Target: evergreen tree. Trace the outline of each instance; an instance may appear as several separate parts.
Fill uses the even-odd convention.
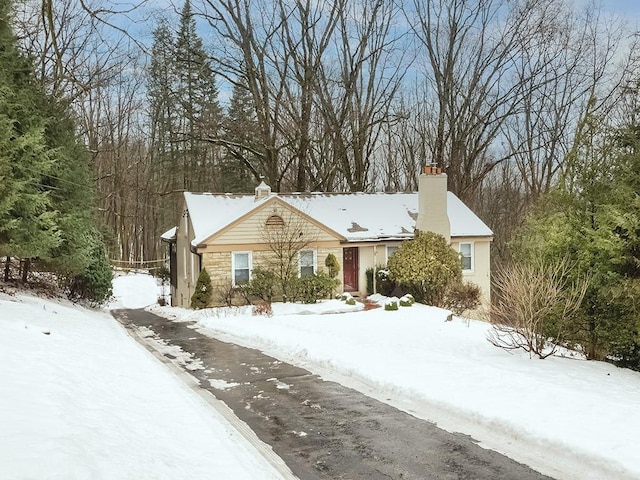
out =
[[[239,78],[239,82],[235,84],[233,90],[228,111],[223,123],[223,132],[227,145],[223,159],[220,165],[218,176],[222,192],[243,193],[252,192],[256,181],[252,172],[257,171],[259,163],[252,152],[245,147],[253,145],[257,149],[256,139],[259,138],[254,106],[252,97],[246,85]]]
[[[157,235],[174,225],[182,202],[181,191],[212,191],[216,189],[219,158],[219,148],[207,141],[208,137],[216,135],[220,125],[222,113],[218,101],[218,90],[214,73],[201,39],[197,34],[195,18],[188,0],[181,11],[178,31],[173,33],[167,20],[161,20],[154,31],[152,52],[147,81],[151,135],[151,161],[152,179],[150,187],[154,193],[154,207],[158,214],[154,219]]]
[[[191,308],[196,309],[202,309],[207,307],[211,301],[212,293],[212,288],[211,279],[206,269],[204,267],[200,272],[191,301]]]
[[[48,120],[39,109],[46,98],[34,81],[33,70],[28,60],[18,52],[16,39],[10,27],[10,7],[5,1],[0,7],[0,170],[3,174],[0,184],[0,254],[28,259],[36,257],[50,258],[52,251],[60,242],[60,234],[57,224],[57,213],[52,206],[51,198],[52,188],[44,180],[56,167],[55,148],[47,143],[45,133]],[[28,270],[28,261],[23,274],[25,281]]]
[[[68,287],[72,280],[87,274],[90,269],[103,279],[102,285],[96,289],[97,282],[85,288],[83,294],[98,302],[104,300],[110,291],[111,268],[106,260],[102,238],[96,227],[95,200],[86,149],[78,141],[68,105],[44,92],[42,86],[37,84],[31,64],[17,49],[16,39],[11,32],[9,10],[4,3],[0,10],[0,171],[6,175],[0,187],[0,254],[22,259],[22,277],[25,282],[33,260],[38,261],[38,267],[55,272],[63,286]]]
[[[176,83],[174,92],[179,123],[178,134],[182,172],[183,188],[192,191],[211,191],[214,187],[214,180],[215,167],[218,162],[218,150],[211,144],[206,141],[207,137],[216,135],[220,127],[221,111],[218,101],[218,90],[214,73],[209,58],[203,47],[202,40],[197,34],[195,18],[191,9],[190,0],[186,0],[180,16],[180,27],[176,37],[174,66]]]
[[[527,263],[545,258],[547,265],[562,258],[574,267],[568,272],[571,282],[577,282],[579,278],[588,275],[590,279],[579,313],[570,329],[569,344],[581,346],[589,358],[600,360],[614,358],[621,364],[640,369],[640,251],[640,210],[638,153],[622,151],[612,140],[616,136],[591,133],[571,160],[571,167],[560,187],[546,196],[526,220],[525,226],[513,244],[514,258]]]
[[[176,218],[182,199],[179,193],[183,188],[178,159],[177,129],[178,123],[174,92],[175,86],[175,42],[167,21],[162,19],[153,32],[153,42],[150,65],[147,77],[147,91],[151,132],[150,130],[151,180],[152,184],[150,187],[155,194],[152,198],[154,209],[157,213],[155,229],[156,236],[175,224]]]

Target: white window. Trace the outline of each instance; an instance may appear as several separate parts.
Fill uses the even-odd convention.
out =
[[[462,265],[462,271],[473,271],[473,243],[459,243],[459,249]]]
[[[252,263],[252,257],[251,252],[232,252],[232,276],[233,284],[236,285],[248,282],[250,280]]]
[[[386,248],[386,260],[388,263],[389,258],[398,250],[399,246],[395,245],[387,245]]]
[[[303,277],[310,276],[315,274],[317,270],[317,250],[301,250],[298,255],[299,273],[299,277]]]

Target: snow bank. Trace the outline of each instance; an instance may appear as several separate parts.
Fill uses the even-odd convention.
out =
[[[162,292],[157,279],[149,274],[144,272],[137,272],[128,274],[123,272],[116,272],[113,281],[113,299],[109,304],[107,308],[112,309],[132,309],[143,308],[157,303],[159,297]]]
[[[562,479],[640,478],[640,456],[637,449],[637,437],[640,425],[640,374],[604,363],[567,358],[530,359],[526,353],[502,351],[486,341],[488,323],[457,318],[447,322],[448,311],[417,304],[394,311],[379,309],[338,314],[313,314],[306,305],[305,315],[283,312],[281,304],[274,304],[274,317],[253,317],[248,310],[236,310],[234,314],[217,315],[211,311],[189,313],[189,319],[198,321],[197,326],[204,333],[260,349],[282,360],[289,361],[440,424],[448,429],[471,434],[486,446],[508,454],[516,459]],[[169,315],[171,308],[159,309]]]
[[[107,480],[174,479],[276,479],[281,477],[226,420],[128,336],[109,314],[92,312],[65,304],[22,296],[0,295],[0,426],[0,479],[103,479]],[[132,302],[133,298],[123,295],[118,305],[140,305],[147,301]],[[144,290],[153,286],[150,278],[143,278]],[[116,293],[128,282],[121,278]]]

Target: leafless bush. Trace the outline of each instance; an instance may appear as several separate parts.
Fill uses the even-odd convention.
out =
[[[493,326],[487,336],[488,340],[494,345],[507,350],[522,349],[542,359],[552,355],[563,342],[571,326],[571,318],[577,313],[590,281],[585,277],[574,283],[568,279],[569,265],[563,261],[545,266],[541,260],[530,264],[514,264],[501,270],[496,274],[494,282],[494,291],[497,297],[491,306],[490,319]]]
[[[270,303],[262,301],[257,303],[253,305],[252,310],[252,316],[262,316],[271,317],[273,314],[272,307]]]
[[[235,297],[237,293],[237,288],[233,284],[231,280],[228,280],[218,286],[217,290],[217,294],[223,303],[229,307],[233,306],[233,302]]]
[[[474,310],[481,305],[481,292],[478,286],[469,282],[461,282],[448,286],[445,292],[442,304],[443,308],[450,310],[455,314],[459,316],[468,310]]]

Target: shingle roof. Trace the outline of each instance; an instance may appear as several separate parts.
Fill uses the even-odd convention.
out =
[[[184,193],[195,234],[193,245],[197,245],[236,220],[255,209],[273,197],[279,198],[345,237],[349,241],[369,241],[385,239],[404,239],[413,237],[418,210],[418,193],[330,193],[272,194],[257,201],[254,195],[212,194]],[[451,228],[451,237],[477,236],[482,237],[492,236],[493,232],[461,201],[453,193],[448,192],[447,207]]]

